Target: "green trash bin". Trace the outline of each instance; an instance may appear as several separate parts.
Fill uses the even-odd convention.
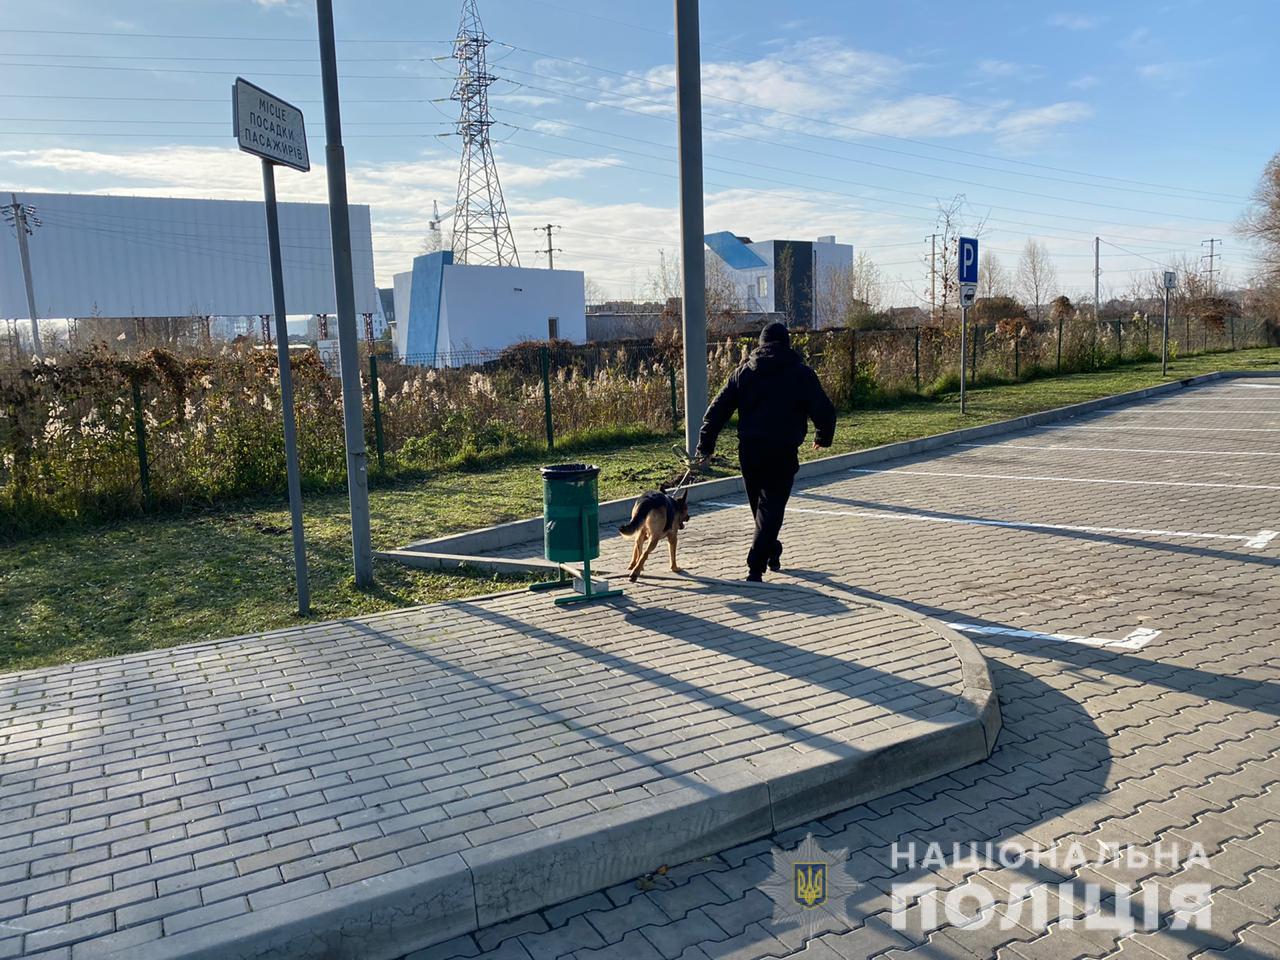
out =
[[[598,466],[578,463],[545,466],[540,469],[544,491],[544,554],[546,559],[556,562],[580,563],[599,557],[598,510]]]
[[[599,467],[591,464],[574,463],[541,467],[544,491],[544,556],[557,564],[582,564],[583,593],[556,599],[556,604],[565,605],[621,595],[621,590],[593,590],[589,562],[599,556],[598,483]],[[570,582],[562,568],[556,581],[534,585],[532,589],[547,589],[566,585]]]

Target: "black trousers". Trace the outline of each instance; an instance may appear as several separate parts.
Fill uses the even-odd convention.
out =
[[[777,538],[783,523],[785,509],[799,464],[796,450],[765,447],[743,442],[739,451],[740,464],[755,525],[755,534],[747,559],[750,573],[763,573],[769,560],[780,554],[782,545]]]

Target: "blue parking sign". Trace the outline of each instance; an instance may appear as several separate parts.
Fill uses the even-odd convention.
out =
[[[958,281],[963,284],[976,284],[978,280],[978,240],[975,238],[959,237],[959,244]]]

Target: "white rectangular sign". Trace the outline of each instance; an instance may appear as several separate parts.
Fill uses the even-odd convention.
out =
[[[322,363],[330,375],[336,377],[340,376],[340,358],[339,341],[335,338],[332,339],[318,339],[317,344],[317,349]]]
[[[1172,289],[1176,288],[1177,282],[1177,277],[1175,272],[1171,271],[1166,271],[1164,274],[1164,287],[1167,289]]]
[[[233,113],[235,130],[240,149],[266,159],[304,172],[310,169],[303,114],[297,108],[238,76],[233,87]]]

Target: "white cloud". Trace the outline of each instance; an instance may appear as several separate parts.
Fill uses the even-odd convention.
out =
[[[941,137],[960,136],[989,127],[997,115],[998,107],[983,108],[966,105],[964,109],[959,109],[955,100],[944,96],[916,95],[901,100],[884,102],[859,113],[839,120],[866,133],[905,137]]]
[[[0,151],[0,176],[18,188],[42,192],[77,192],[171,197],[176,196],[256,201],[261,199],[261,172],[256,161],[234,149],[176,145],[152,150],[119,153],[66,149]],[[447,209],[452,204],[457,183],[458,155],[440,150],[407,162],[351,164],[347,172],[350,202],[371,206],[376,270],[379,283],[389,283],[392,274],[407,268],[410,258],[419,251],[434,200]],[[567,158],[536,164],[514,163],[499,156],[499,169],[510,209],[531,210],[520,191],[576,180],[593,171],[618,165],[613,157]],[[315,156],[313,169],[306,175],[283,169],[277,173],[280,200],[327,203],[326,172]]]
[[[1006,77],[1018,74],[1026,69],[1017,63],[995,59],[985,59],[980,61],[977,66],[978,72],[989,77]]]
[[[1175,94],[1184,94],[1198,76],[1201,70],[1213,61],[1206,59],[1200,60],[1152,62],[1135,66],[1135,72],[1140,79],[1166,93]]]
[[[905,76],[915,67],[893,57],[847,47],[832,38],[815,38],[786,44],[759,59],[747,61],[704,61],[702,68],[702,91],[707,111],[737,117],[756,116],[761,109],[797,113],[812,112],[815,103],[850,108]],[[605,102],[648,113],[674,114],[675,67],[669,63],[649,70],[637,78],[602,79],[584,74],[574,75],[575,81],[599,84]]]
[[[1083,121],[1093,116],[1093,109],[1087,104],[1077,101],[1064,101],[1042,107],[1020,110],[1006,116],[996,124],[996,133],[1000,140],[1007,145],[1025,148],[1041,141],[1056,128],[1064,124]]]
[[[1090,74],[1086,74],[1068,82],[1068,86],[1077,89],[1084,90],[1091,89],[1099,85],[1102,81],[1097,77]]]
[[[1059,12],[1051,16],[1048,22],[1052,26],[1074,31],[1081,31],[1094,29],[1102,23],[1105,18],[1080,14],[1064,13]]]

